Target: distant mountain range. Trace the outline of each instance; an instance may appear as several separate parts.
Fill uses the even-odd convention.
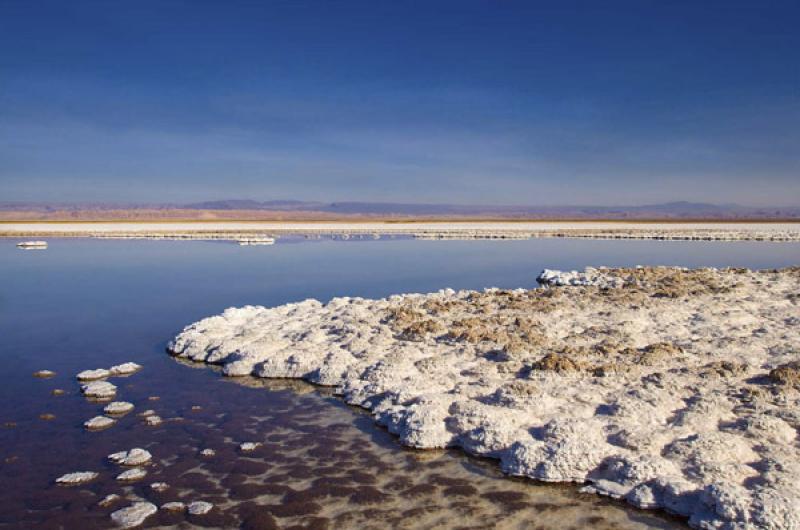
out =
[[[359,202],[316,202],[292,200],[259,201],[243,199],[209,201],[185,204],[73,203],[0,202],[0,219],[42,220],[181,219],[289,219],[293,220],[308,219],[366,218],[411,219],[419,218],[474,219],[482,218],[517,219],[611,219],[615,220],[634,219],[672,220],[703,219],[713,220],[776,219],[800,220],[800,207],[751,207],[734,204],[697,203],[684,201],[635,206],[586,206],[574,205],[552,206],[506,206]]]

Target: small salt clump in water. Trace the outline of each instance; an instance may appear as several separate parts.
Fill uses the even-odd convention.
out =
[[[142,366],[132,362],[127,362],[122,364],[113,366],[109,370],[110,374],[115,376],[128,375],[132,374],[142,369]]]
[[[200,453],[201,456],[207,457],[211,457],[216,455],[216,451],[214,449],[206,448],[207,449],[203,449]]]
[[[249,452],[254,450],[261,445],[259,442],[244,442],[239,445],[240,450],[243,452]]]
[[[109,494],[98,502],[98,505],[102,507],[107,507],[117,502],[123,498],[117,494]]]
[[[77,379],[81,381],[90,381],[102,379],[109,377],[111,375],[109,371],[105,369],[99,368],[101,369],[88,370],[84,370],[77,374]]]
[[[95,479],[99,474],[96,472],[83,471],[81,472],[74,472],[63,475],[54,481],[58,484],[69,485],[80,484],[88,482]]]
[[[102,399],[111,398],[115,396],[117,387],[111,383],[104,381],[95,381],[82,386],[81,390],[86,397]]]
[[[104,412],[108,414],[113,414],[118,415],[125,414],[133,410],[134,406],[131,402],[117,401],[114,402],[110,403],[104,407]]]
[[[113,419],[105,416],[97,416],[93,418],[84,422],[84,427],[89,430],[100,430],[105,429],[111,426],[117,421]]]
[[[132,528],[140,525],[150,516],[157,512],[157,508],[154,504],[147,502],[136,502],[129,506],[113,512],[110,517],[117,526],[124,528]]]
[[[121,481],[134,481],[143,479],[147,475],[147,471],[141,468],[134,468],[126,471],[120,474],[116,478],[116,480]]]
[[[54,414],[50,413],[43,413],[39,415],[39,419],[46,421],[50,421],[55,419],[56,417]]]
[[[175,512],[178,511],[184,511],[186,507],[184,503],[179,501],[171,501],[173,502],[168,502],[162,505],[161,508],[162,510]]]
[[[148,462],[153,458],[150,452],[141,448],[134,448],[128,451],[122,451],[108,455],[108,459],[117,464],[129,466],[136,466],[144,464]]]
[[[163,421],[161,417],[157,415],[150,415],[145,418],[145,423],[149,426],[156,426],[162,423]]]
[[[164,482],[156,482],[150,484],[150,488],[154,491],[160,492],[164,491],[169,488],[168,484]]]
[[[54,389],[51,391],[51,395],[56,396],[60,396],[65,394],[65,391],[62,389]]]
[[[34,377],[41,378],[51,378],[55,376],[56,372],[49,370],[40,370],[36,372],[33,373]]]
[[[156,413],[155,411],[151,409],[148,409],[138,414],[139,417],[146,417],[156,415]]]
[[[194,501],[188,505],[187,510],[189,514],[194,515],[204,515],[213,509],[213,504],[203,501]]]

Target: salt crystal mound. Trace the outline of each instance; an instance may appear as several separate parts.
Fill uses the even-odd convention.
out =
[[[122,364],[113,366],[109,369],[110,374],[114,376],[118,376],[129,375],[137,372],[142,369],[142,366],[136,363],[132,362],[127,362]]]
[[[90,381],[104,379],[110,376],[111,374],[109,370],[104,369],[100,368],[102,369],[85,370],[77,374],[76,378],[80,381]]]
[[[107,507],[112,505],[122,499],[121,495],[115,494],[107,494],[104,498],[100,500],[97,504],[102,507]]]
[[[604,288],[616,288],[621,287],[626,284],[626,279],[618,276],[614,276],[606,274],[607,269],[602,268],[596,269],[590,267],[581,272],[575,271],[564,271],[544,269],[536,279],[540,284],[552,286],[594,286]]]
[[[800,267],[773,271],[653,268],[590,269],[563,288],[471,291],[442,290],[436,293],[395,295],[384,299],[336,298],[324,305],[314,299],[270,308],[251,306],[230,309],[186,327],[170,345],[171,354],[196,361],[223,365],[224,375],[304,379],[316,384],[333,386],[346,402],[371,410],[375,419],[407,445],[419,448],[460,447],[472,454],[500,459],[504,472],[545,481],[583,483],[586,491],[612,496],[643,508],[660,508],[684,516],[696,528],[800,528],[800,392],[799,356]],[[545,278],[565,278],[557,270]]]
[[[117,387],[111,383],[104,381],[95,381],[81,386],[81,391],[86,397],[100,399],[106,399],[113,398],[116,394]]]
[[[55,480],[56,484],[67,485],[73,485],[86,483],[92,481],[99,475],[97,472],[84,471],[82,472],[74,472],[63,475]]]
[[[190,503],[187,507],[187,512],[192,515],[204,515],[213,509],[213,504],[203,501],[195,501]]]
[[[100,369],[85,370],[77,374],[77,379],[81,381],[91,381],[103,379],[114,376],[123,376],[135,373],[142,369],[142,366],[132,362],[127,362],[122,364],[113,366],[109,369],[99,368]]]
[[[153,458],[150,452],[141,448],[134,448],[128,451],[122,451],[108,455],[108,459],[116,464],[128,466],[139,466],[148,463]]]
[[[88,430],[102,430],[110,427],[116,423],[116,420],[105,416],[96,416],[84,422],[84,427]]]
[[[134,405],[129,402],[119,401],[115,401],[110,403],[103,408],[104,412],[108,414],[119,415],[127,414],[129,412],[134,409]]]
[[[160,425],[163,421],[161,417],[157,415],[147,415],[149,416],[145,416],[144,421],[146,425],[151,426],[156,426]]]
[[[119,474],[116,478],[117,481],[126,482],[130,482],[137,481],[143,479],[147,475],[147,471],[141,468],[133,468]]]
[[[161,507],[162,510],[175,512],[179,511],[183,511],[186,509],[186,505],[182,502],[178,501],[173,501],[163,504]]]
[[[110,517],[115,524],[122,528],[133,528],[142,524],[146,519],[157,512],[157,508],[154,504],[147,502],[136,502],[129,506],[113,512]]]

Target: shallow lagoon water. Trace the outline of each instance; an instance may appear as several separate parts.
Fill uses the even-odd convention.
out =
[[[417,241],[413,240],[343,241],[281,241],[272,247],[240,247],[232,243],[51,239],[48,251],[18,251],[13,240],[0,240],[0,332],[4,365],[0,384],[0,527],[105,528],[111,525],[107,514],[126,503],[101,509],[96,503],[109,493],[161,503],[174,499],[211,501],[218,506],[209,514],[188,519],[182,514],[160,514],[148,519],[146,526],[278,527],[383,528],[484,528],[488,526],[515,528],[681,528],[680,521],[577,492],[575,486],[555,486],[502,478],[495,463],[467,457],[456,451],[416,451],[403,449],[366,414],[341,404],[329,391],[298,382],[224,379],[213,371],[178,363],[163,352],[166,342],[185,325],[236,304],[274,305],[310,297],[326,300],[337,295],[377,297],[399,292],[431,291],[443,288],[532,287],[541,268],[581,268],[587,265],[649,265],[779,267],[800,263],[800,245],[785,243],[544,240],[514,241]],[[105,367],[127,361],[139,362],[145,370],[130,377],[111,380],[119,387],[117,398],[135,403],[136,409],[106,431],[84,432],[81,422],[101,412],[102,405],[81,398],[74,376],[81,369]],[[106,461],[108,453],[144,446],[155,455],[145,480],[125,486],[113,478],[122,470]],[[81,470],[100,471],[99,479],[85,487],[54,487],[52,480],[64,473]],[[151,408],[167,421],[156,427],[145,426],[137,413]],[[262,441],[261,448],[245,455],[236,449],[242,441]],[[30,374],[39,369],[56,370],[54,379],[36,379]],[[150,482],[165,481],[172,487],[160,494],[149,490]],[[206,447],[218,451],[212,459],[198,455]],[[67,391],[61,397],[50,394],[56,387]]]

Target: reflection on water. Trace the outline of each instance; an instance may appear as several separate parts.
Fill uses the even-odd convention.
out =
[[[456,451],[417,451],[400,448],[391,435],[375,427],[370,416],[340,404],[329,392],[298,381],[272,381],[249,378],[230,380],[209,371],[200,384],[169,388],[163,378],[143,373],[119,380],[119,397],[133,400],[138,407],[107,431],[86,433],[80,427],[84,409],[100,410],[102,403],[88,403],[74,389],[66,396],[51,396],[51,389],[71,385],[61,377],[31,382],[31,398],[57,417],[49,421],[30,419],[2,432],[4,459],[1,478],[4,494],[0,508],[0,523],[29,528],[107,528],[109,513],[127,503],[123,501],[103,508],[97,502],[112,492],[129,500],[144,499],[159,505],[172,501],[211,501],[216,507],[207,515],[193,516],[162,511],[146,521],[146,526],[178,526],[183,523],[211,527],[275,528],[279,527],[336,528],[644,528],[678,526],[675,521],[630,509],[593,496],[577,494],[573,488],[537,485],[525,480],[501,479],[496,463],[466,457]],[[114,478],[123,469],[106,461],[107,454],[140,446],[154,454],[143,481],[123,485]],[[61,487],[50,484],[55,475],[74,470],[100,471],[99,479],[79,487]],[[157,427],[147,427],[138,413],[150,407],[166,421]],[[243,441],[261,443],[253,452],[242,453],[238,445]],[[157,493],[149,487],[152,482],[166,482],[170,487]],[[214,449],[214,456],[202,456],[202,449]]]
[[[589,264],[684,263],[690,265],[782,266],[798,260],[798,246],[721,243],[688,246],[649,242],[539,241],[507,242],[423,242],[419,241],[327,242],[256,248],[201,242],[180,243],[52,240],[46,253],[23,253],[9,240],[0,241],[0,334],[3,338],[0,401],[0,526],[15,528],[108,528],[110,512],[138,498],[155,502],[206,500],[217,507],[203,517],[161,512],[147,520],[146,526],[162,526],[358,528],[414,527],[445,528],[588,528],[680,527],[683,523],[575,491],[576,487],[543,485],[500,477],[496,462],[473,459],[453,451],[418,451],[403,449],[366,414],[343,405],[327,391],[299,382],[223,378],[213,371],[176,362],[164,353],[165,342],[185,324],[236,304],[277,304],[312,296],[323,299],[339,294],[382,296],[393,292],[426,291],[448,286],[462,288],[531,286],[541,267],[575,267]],[[117,399],[133,402],[137,408],[104,432],[86,432],[81,423],[101,412],[103,406],[80,397],[74,374],[83,369],[104,367],[131,360],[145,366],[141,373],[111,380],[119,387]],[[144,446],[155,456],[144,479],[127,485],[114,480],[121,469],[106,460],[108,454]],[[55,487],[53,480],[66,472],[100,471],[97,481],[78,487]],[[151,428],[138,414],[151,408],[166,421]],[[115,505],[100,508],[98,501],[113,492],[126,499]],[[244,441],[262,442],[254,452],[243,454],[237,447]],[[58,375],[45,379],[33,378],[33,371],[52,368]],[[170,488],[156,493],[148,485],[165,481]],[[207,447],[217,452],[212,458],[199,455]]]

